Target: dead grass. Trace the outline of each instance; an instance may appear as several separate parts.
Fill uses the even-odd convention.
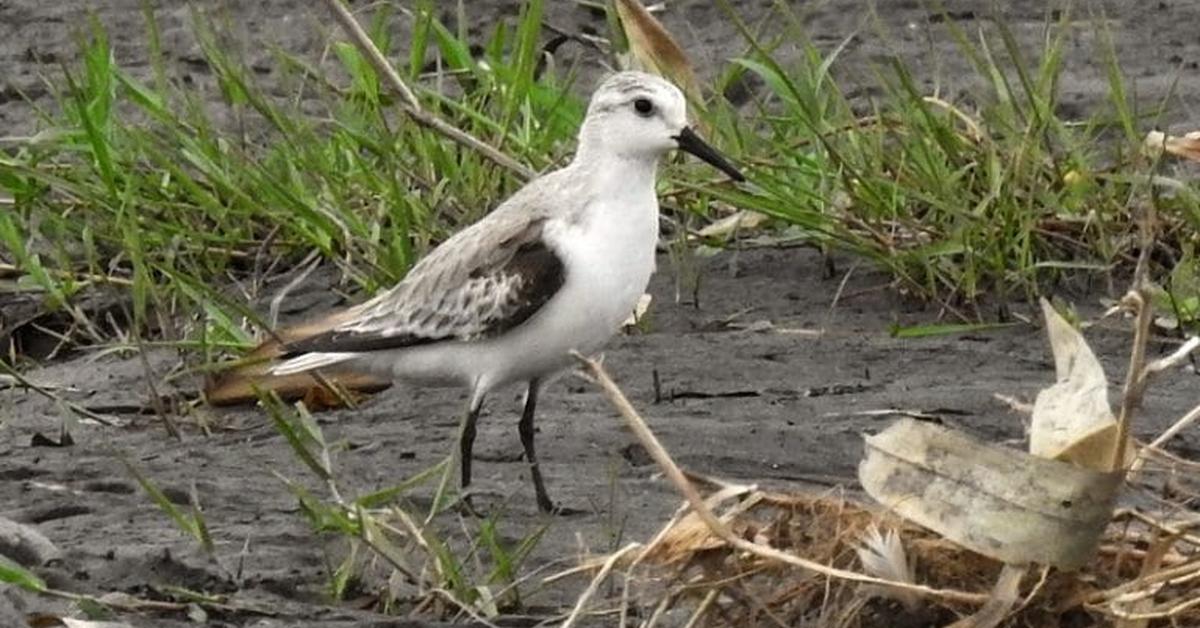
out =
[[[565,627],[590,614],[619,615],[622,625],[874,627],[878,626],[1004,626],[1041,627],[1115,625],[1123,628],[1200,625],[1200,535],[1191,531],[1200,526],[1200,462],[1182,459],[1152,447],[1139,447],[1140,465],[1127,479],[1123,503],[1132,505],[1115,512],[1096,557],[1085,568],[1070,573],[1031,565],[1020,579],[1015,604],[987,620],[981,610],[1000,594],[991,592],[1005,564],[961,547],[878,507],[866,505],[857,496],[835,491],[825,494],[775,493],[696,476],[684,476],[598,363],[584,360],[585,370],[602,388],[687,501],[653,539],[592,560],[548,580],[583,572],[596,573]],[[870,527],[896,531],[915,575],[911,582],[888,581],[865,571],[858,552]],[[593,599],[601,582],[610,576],[623,583],[606,601]]]
[[[622,601],[635,625],[651,626],[669,615],[673,626],[685,615],[688,625],[769,626],[946,626],[977,611],[979,604],[923,595],[915,606],[906,606],[884,586],[861,583],[802,569],[730,546],[711,530],[699,515],[689,512],[668,522],[659,535],[634,551],[625,551],[611,571],[627,583]],[[1020,604],[1000,625],[1039,627],[1110,625],[1124,617],[1142,617],[1156,622],[1129,625],[1200,626],[1200,537],[1180,532],[1200,523],[1200,512],[1188,507],[1200,488],[1195,469],[1181,468],[1181,462],[1160,458],[1148,464],[1131,492],[1138,493],[1132,501],[1158,504],[1154,509],[1125,509],[1118,511],[1095,560],[1081,571],[1031,570],[1020,583]],[[844,494],[771,493],[748,487],[733,487],[713,509],[738,537],[844,571],[862,570],[857,551],[869,526],[898,532],[915,572],[915,582],[934,589],[955,590],[986,599],[1004,564],[960,547],[935,534]],[[611,556],[600,556],[584,565],[586,570],[599,569]],[[729,487],[707,480],[717,495]],[[1160,497],[1163,488],[1175,494],[1170,500]]]

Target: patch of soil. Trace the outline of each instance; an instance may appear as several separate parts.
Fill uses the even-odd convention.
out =
[[[895,339],[885,331],[890,324],[930,320],[932,313],[879,289],[883,276],[855,272],[837,306],[829,307],[841,278],[824,279],[822,259],[810,250],[726,252],[704,262],[700,305],[673,303],[674,273],[667,267],[655,277],[649,331],[615,338],[604,362],[680,463],[694,471],[786,490],[823,490],[831,486],[854,487],[862,434],[881,430],[891,419],[868,411],[891,409],[925,412],[996,443],[1022,439],[1022,419],[992,397],[997,392],[1029,399],[1054,376],[1042,331],[1027,325],[979,334],[913,340]],[[63,561],[51,570],[53,583],[73,591],[151,593],[166,584],[223,593],[233,586],[139,489],[117,458],[124,455],[162,486],[170,499],[184,505],[193,481],[224,565],[240,564],[245,580],[236,598],[277,610],[284,625],[335,626],[367,615],[322,603],[330,566],[339,559],[340,545],[326,545],[309,530],[296,502],[272,472],[303,480],[309,475],[259,409],[197,410],[191,419],[209,422],[211,437],[187,426],[182,444],[171,440],[151,414],[122,414],[122,426],[79,425],[71,447],[31,447],[34,433],[56,435],[62,417],[57,407],[32,393],[0,391],[6,418],[0,442],[1,515],[35,525],[66,552]],[[492,398],[479,427],[475,485],[489,503],[504,508],[500,532],[512,542],[544,524],[549,527],[526,567],[565,568],[584,551],[605,552],[623,542],[648,539],[680,501],[632,441],[599,393],[579,379],[566,376],[543,394],[538,421],[540,458],[553,497],[586,513],[562,519],[537,514],[515,430],[521,391],[510,389]],[[317,415],[327,440],[351,446],[335,456],[342,491],[353,496],[392,485],[438,462],[453,446],[462,397],[454,391],[392,389],[369,400],[357,410],[335,410]],[[28,374],[36,382],[61,386],[65,398],[84,405],[137,406],[146,398],[141,367],[136,361],[109,357],[60,363]],[[1141,436],[1154,435],[1196,402],[1196,376],[1176,374],[1157,383],[1137,430]],[[524,602],[543,613],[570,603],[587,582],[569,578],[547,587],[532,587]],[[1123,372],[1127,334],[1095,328],[1088,336],[1114,379]],[[213,625],[254,625],[255,616],[230,616]],[[415,493],[416,506],[427,506],[432,487]],[[162,626],[166,618],[140,618],[135,625]],[[451,533],[459,524],[447,515],[437,525]],[[152,365],[160,376],[170,361],[161,355]]]
[[[919,410],[995,442],[1020,440],[1023,420],[991,397],[999,392],[1029,399],[1054,376],[1042,333],[1029,325],[971,335],[913,340],[894,339],[885,332],[892,323],[928,322],[937,315],[886,290],[886,278],[863,270],[853,274],[836,306],[830,304],[842,277],[824,278],[821,258],[805,249],[728,252],[703,261],[700,304],[676,304],[673,271],[665,261],[651,288],[654,298],[648,332],[615,338],[604,362],[680,463],[693,471],[790,490],[854,487],[862,434],[876,432],[890,420],[868,410]],[[273,471],[298,480],[308,475],[260,410],[194,410],[181,443],[168,438],[152,413],[127,411],[147,406],[146,374],[138,360],[111,355],[58,362],[27,375],[73,402],[118,414],[119,426],[78,425],[72,447],[33,446],[35,433],[57,442],[64,411],[36,395],[9,388],[0,395],[0,515],[35,525],[65,552],[62,561],[41,571],[55,587],[99,594],[117,590],[148,596],[168,585],[221,593],[233,586],[143,493],[118,459],[123,455],[163,487],[169,498],[184,505],[194,482],[224,565],[239,564],[244,580],[236,598],[277,612],[273,618],[233,614],[210,617],[212,626],[404,626],[415,624],[325,603],[325,587],[341,547],[316,538]],[[506,507],[500,531],[510,541],[548,525],[526,568],[569,566],[584,551],[606,551],[654,532],[679,502],[594,389],[569,376],[547,388],[540,403],[538,446],[552,496],[586,514],[560,519],[537,515],[515,429],[521,394],[515,388],[493,397],[480,423],[475,487]],[[391,485],[439,461],[452,448],[462,396],[454,391],[393,389],[367,401],[361,408],[319,414],[326,438],[350,445],[334,460],[343,491],[352,496]],[[852,36],[839,65],[848,89],[870,97],[871,68],[896,55],[913,64],[922,85],[958,97],[975,89],[965,59],[955,51],[943,20],[915,1],[882,2],[876,9],[891,38],[877,38],[859,0],[833,0],[812,6],[797,3],[813,39],[826,51]],[[1124,3],[1113,0],[1075,8],[1079,18],[1106,16],[1124,70],[1136,79],[1138,102],[1151,105],[1163,99],[1176,79],[1173,122],[1191,111],[1200,92],[1200,41],[1194,36],[1200,5],[1189,2]],[[44,105],[50,97],[42,79],[78,58],[73,33],[86,25],[77,3],[13,0],[0,5],[0,136],[32,133],[39,125],[21,93]],[[303,1],[280,0],[267,3],[227,3],[228,26],[266,82],[279,73],[267,43],[316,60],[325,48],[331,21]],[[711,2],[669,2],[662,18],[708,74],[714,61],[742,53],[736,30]],[[218,109],[219,95],[192,35],[189,6],[180,0],[156,1],[170,77],[192,83]],[[1103,105],[1106,85],[1091,23],[1074,22],[1066,40],[1061,106],[1087,111]],[[89,6],[110,32],[118,63],[142,77],[151,73],[139,0],[110,0]],[[1195,403],[1196,377],[1172,374],[1156,384],[1138,428],[1142,436],[1156,433]],[[1002,10],[1018,41],[1034,49],[1044,33],[1045,2],[1018,0]],[[603,31],[603,18],[570,2],[547,2],[548,23],[568,32]],[[587,582],[577,578],[530,589],[524,602],[543,615],[570,603]],[[1118,390],[1128,337],[1123,331],[1094,330],[1088,334]],[[969,33],[989,28],[990,1],[957,2],[950,17]],[[519,2],[468,2],[475,33],[515,11]],[[193,626],[180,616],[127,618],[137,626]],[[755,25],[771,2],[737,2],[747,21]],[[172,367],[174,356],[156,353],[149,364],[157,379]],[[62,611],[61,603],[40,598],[25,600],[29,611]],[[1200,451],[1195,435],[1184,435],[1176,445]],[[453,532],[459,523],[447,516],[438,527]],[[429,490],[416,493],[417,506],[428,505]],[[199,420],[212,427],[208,437],[194,426]],[[1080,297],[1086,311],[1096,298]]]

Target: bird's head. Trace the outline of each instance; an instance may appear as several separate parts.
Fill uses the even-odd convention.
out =
[[[605,79],[592,97],[580,135],[581,151],[594,150],[607,151],[623,157],[655,159],[672,149],[678,148],[694,155],[724,172],[736,181],[744,181],[743,175],[719,153],[699,137],[688,124],[686,99],[679,89],[664,79],[646,73],[627,71],[615,74]]]

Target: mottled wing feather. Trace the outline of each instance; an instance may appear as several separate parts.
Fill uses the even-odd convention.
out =
[[[542,219],[515,226],[508,238],[495,242],[497,233],[468,229],[445,243],[420,262],[396,288],[358,307],[351,318],[332,330],[285,345],[286,357],[307,353],[363,352],[416,346],[450,340],[475,340],[500,334],[525,322],[553,297],[564,281],[564,267],[558,256],[542,240]]]

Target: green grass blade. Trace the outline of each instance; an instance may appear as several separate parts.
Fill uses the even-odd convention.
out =
[[[1009,328],[1021,325],[1024,323],[964,323],[960,324],[953,323],[949,324],[932,324],[903,327],[895,324],[889,328],[889,333],[893,338],[908,339],[913,339],[985,332]]]
[[[31,592],[41,593],[47,591],[47,585],[41,578],[0,554],[0,582],[14,585]]]
[[[354,506],[365,509],[373,509],[385,506],[395,501],[412,489],[441,476],[449,460],[444,459],[438,463],[425,469],[396,485],[375,491],[359,497],[354,500]]]
[[[181,531],[195,539],[203,545],[204,542],[197,528],[196,522],[176,506],[151,479],[142,472],[139,468],[126,458],[122,456],[120,460],[126,470],[130,473],[159,509],[165,513],[176,525]]]

